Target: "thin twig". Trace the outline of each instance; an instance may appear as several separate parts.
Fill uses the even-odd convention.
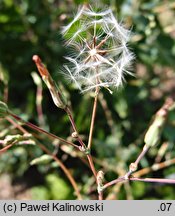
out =
[[[14,145],[13,142],[12,144],[8,144],[10,145],[3,147],[5,148],[0,149],[0,154],[4,153],[5,152]]]
[[[77,184],[72,176],[70,172],[61,161],[62,160],[60,160],[53,154],[43,145],[37,141],[37,145],[44,151],[49,155],[56,161],[63,171],[71,183],[79,200],[82,200],[82,198]]]
[[[25,134],[25,133],[29,133],[19,124],[18,124],[12,119],[8,117],[6,117],[6,120],[10,122],[11,124],[15,126],[15,128],[17,128],[22,132]]]
[[[149,147],[145,146],[144,147],[142,151],[138,157],[135,162],[136,166],[138,166],[138,165],[141,160],[145,155],[149,149]]]
[[[140,153],[135,162],[130,164],[130,166],[129,171],[125,174],[125,178],[128,179],[131,174],[137,170],[138,165],[141,160],[145,155],[149,149],[149,147],[145,145],[143,148],[142,152]]]
[[[175,179],[169,179],[153,178],[143,178],[131,177],[126,181],[134,181],[149,182],[158,183],[171,184],[175,184]],[[123,177],[121,177],[107,183],[103,186],[103,190],[111,186],[120,182],[125,182],[126,180],[125,176]]]
[[[74,121],[72,113],[68,106],[64,109],[68,116],[71,123],[72,127],[74,131],[77,135],[77,140],[80,144],[82,148],[83,147],[85,150],[86,148],[86,146],[80,137],[78,133],[78,131],[76,127],[75,121]]]
[[[90,167],[96,179],[97,174],[94,164],[92,157],[90,154],[87,154],[87,158],[89,162]]]
[[[93,110],[91,120],[90,130],[89,134],[88,145],[88,149],[91,149],[92,142],[92,138],[93,134],[94,126],[95,119],[97,107],[98,95],[99,91],[97,87],[95,94],[94,102],[93,106]]]
[[[53,80],[49,72],[45,66],[43,64],[39,56],[35,55],[34,54],[33,58],[40,74],[50,91],[54,102],[57,107],[62,109],[66,112],[68,116],[75,134],[77,134],[75,136],[80,145],[81,146],[76,146],[79,150],[85,153],[89,162],[90,167],[96,179],[96,172],[94,164],[92,158],[90,154],[90,148],[88,149],[84,143],[79,135],[72,113],[70,109],[67,104],[66,99],[64,99],[62,93],[56,85]],[[95,106],[92,119],[90,133],[90,145],[87,146],[91,146],[92,136],[94,122],[96,110],[97,100],[98,90],[98,86],[96,89]],[[35,126],[34,129],[36,129]]]
[[[86,146],[80,137],[77,130],[75,122],[73,118],[73,116],[71,111],[67,106],[65,110],[68,116],[71,123],[72,127],[74,131],[75,133],[76,131],[77,136],[77,140],[83,148],[82,150],[86,151],[87,150]],[[87,155],[87,158],[89,162],[89,164],[95,178],[96,178],[96,171],[92,157],[89,151],[86,155]]]
[[[51,137],[57,139],[62,142],[70,145],[73,146],[78,149],[78,146],[74,144],[73,143],[68,141],[53,134],[44,130],[37,126],[29,122],[25,121],[18,116],[12,113],[9,113],[11,117],[12,116],[14,118],[18,121],[22,122],[23,123],[29,127],[39,132],[46,134],[46,135]]]
[[[102,191],[98,193],[98,198],[99,200],[103,200],[103,192]]]
[[[129,178],[130,181],[134,181],[149,182],[158,183],[171,184],[175,184],[175,179],[167,179],[153,178],[143,178],[145,179],[141,178],[131,177],[133,178]]]
[[[52,156],[52,158],[56,161],[63,171],[70,181],[75,191],[78,198],[78,199],[82,200],[82,198],[78,188],[78,186],[75,181],[70,172],[64,165],[57,157],[56,155],[55,155],[51,152],[42,144],[37,140],[36,141],[38,146],[45,152],[51,156]],[[29,132],[26,130],[21,126],[14,121],[12,120],[9,121],[9,122],[19,129],[19,130],[25,134]],[[5,150],[11,147],[11,146],[15,143],[11,144],[0,150],[0,152],[3,150]]]
[[[145,135],[145,136],[144,140],[145,144],[142,151],[139,155],[135,162],[130,164],[129,171],[126,173],[125,178],[128,179],[132,173],[136,171],[139,163],[141,160],[143,158],[150,148],[156,146],[159,142],[160,137],[162,132],[163,127],[167,118],[169,111],[171,111],[174,107],[174,101],[172,97],[168,97],[165,101],[163,105],[156,113]],[[153,132],[156,128],[157,137],[154,139],[150,139],[150,136],[153,136]],[[155,121],[158,119],[160,121]],[[161,122],[160,120],[161,118]]]
[[[122,182],[126,181],[125,177],[120,177],[107,183],[103,186],[103,190],[111,186],[120,182]]]

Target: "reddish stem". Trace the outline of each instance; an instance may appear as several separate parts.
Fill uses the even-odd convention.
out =
[[[145,179],[141,178],[131,177],[133,178],[129,178],[130,181],[134,181],[149,182],[158,183],[171,184],[175,184],[175,179],[167,179],[153,178],[143,178]]]
[[[12,144],[8,144],[10,145],[3,147],[5,148],[0,149],[0,154],[4,153],[6,151],[13,146],[13,142]]]
[[[85,149],[86,149],[86,146],[79,136],[78,134],[78,130],[77,130],[75,122],[73,118],[73,116],[70,109],[67,107],[66,106],[65,111],[67,114],[71,123],[72,127],[75,133],[76,131],[77,135],[77,139],[81,146]]]
[[[75,147],[75,148],[79,149],[77,145],[76,145],[71,142],[65,140],[51,133],[46,131],[35,125],[29,122],[26,122],[18,116],[12,113],[9,113],[10,115],[18,121],[22,122],[28,126],[29,127],[37,131],[45,134],[51,137],[59,140],[64,143],[68,144]]]

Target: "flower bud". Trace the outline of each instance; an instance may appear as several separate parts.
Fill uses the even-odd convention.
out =
[[[43,64],[39,56],[35,55],[33,57],[33,61],[34,61],[43,80],[47,86],[50,92],[54,103],[58,108],[65,109],[67,105],[67,102],[63,94],[54,81],[51,76],[47,69]]]
[[[151,147],[155,146],[159,143],[161,136],[162,130],[166,119],[165,116],[159,115],[157,115],[154,120],[153,122],[146,133],[144,140],[146,146]]]

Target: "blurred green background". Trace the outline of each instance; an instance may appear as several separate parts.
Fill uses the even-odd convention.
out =
[[[126,27],[131,28],[133,32],[130,47],[135,54],[136,59],[133,65],[133,70],[135,77],[126,77],[127,82],[123,88],[111,94],[104,90],[100,96],[93,142],[93,155],[97,169],[102,169],[105,173],[105,181],[109,181],[125,173],[130,163],[134,161],[144,145],[143,136],[153,115],[162,105],[167,96],[175,96],[175,74],[174,70],[175,48],[175,2],[168,0],[107,0],[98,2],[111,6],[118,20],[122,20]],[[85,1],[79,0],[44,0],[40,1],[30,0],[0,0],[0,100],[5,101],[12,110],[23,118],[38,125],[62,137],[70,139],[71,127],[67,118],[62,111],[56,108],[45,85],[43,83],[43,97],[42,106],[44,115],[43,119],[39,119],[36,104],[36,94],[37,88],[32,78],[31,73],[37,70],[31,57],[37,53],[44,61],[55,80],[61,87],[65,95],[70,99],[78,129],[86,143],[88,136],[93,100],[90,94],[80,94],[74,86],[66,82],[59,71],[65,61],[63,57],[67,51],[60,33],[61,27],[69,22],[76,11],[78,6]],[[75,199],[71,185],[60,168],[52,162],[38,165],[30,166],[31,161],[44,153],[36,146],[26,146],[15,146],[4,153],[0,155],[0,199]],[[96,187],[91,171],[73,151],[65,146],[59,147],[57,143],[53,143],[44,136],[43,143],[52,151],[56,151],[58,156],[70,170],[77,182],[85,199],[96,199]],[[104,193],[108,199],[175,199],[175,189],[174,185],[168,185],[134,182],[135,183],[113,186]],[[175,158],[175,127],[175,114],[173,110],[169,115],[159,146],[151,150],[141,162],[140,168],[149,167],[156,162],[161,162]],[[143,177],[175,178],[175,166],[172,162],[168,167],[147,174]],[[20,133],[8,121],[0,119],[0,139],[3,140],[5,136]],[[163,151],[161,156],[160,147]]]

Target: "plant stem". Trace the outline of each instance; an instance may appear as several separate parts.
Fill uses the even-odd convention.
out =
[[[84,149],[85,150],[87,149],[86,146],[82,140],[79,136],[78,131],[76,127],[75,120],[74,122],[73,116],[70,109],[67,107],[66,106],[65,111],[67,114],[71,123],[72,127],[75,133],[76,131],[77,135],[77,140]],[[87,156],[87,158],[89,162],[90,167],[93,173],[93,174],[95,177],[95,179],[97,174],[96,171],[92,157],[90,153],[88,153]]]
[[[39,132],[46,134],[46,135],[51,137],[57,139],[63,143],[65,143],[74,147],[78,149],[78,146],[72,143],[73,142],[66,141],[66,140],[55,135],[42,129],[39,127],[29,122],[25,121],[18,116],[12,113],[9,113],[10,115],[11,116],[16,119],[16,120],[21,122],[28,126],[29,127]]]
[[[82,147],[85,149],[86,149],[86,146],[80,137],[78,133],[78,131],[76,127],[75,121],[74,121],[72,113],[70,109],[68,108],[70,107],[67,107],[64,109],[68,116],[71,123],[72,127],[74,131],[74,133],[75,131],[77,135],[77,139],[81,146]]]
[[[99,192],[98,199],[99,200],[103,200],[103,192]]]
[[[142,152],[141,152],[134,163],[131,163],[130,167],[134,166],[134,167],[133,171],[131,167],[130,170],[125,174],[125,178],[128,179],[131,174],[137,170],[138,165],[141,160],[145,155],[149,149],[149,147],[145,145],[143,148]]]
[[[103,190],[111,186],[120,182],[124,182],[125,181],[125,177],[120,177],[107,183],[103,186]]]
[[[80,194],[77,183],[75,181],[70,172],[64,165],[57,157],[56,155],[55,155],[51,152],[42,144],[37,140],[35,139],[37,143],[38,146],[45,152],[49,155],[53,157],[52,158],[56,161],[63,171],[67,177],[70,181],[74,189],[79,200],[82,200],[81,194]],[[7,119],[8,121],[19,129],[19,130],[25,134],[29,132],[26,130],[21,126],[11,119],[10,118],[10,122],[8,117]],[[4,150],[6,150],[12,146],[14,144],[11,144],[2,149],[0,151],[4,152]]]
[[[37,145],[44,151],[49,155],[56,161],[63,171],[71,183],[79,200],[82,200],[81,194],[80,194],[78,186],[71,174],[70,172],[61,161],[62,160],[60,160],[53,154],[43,145],[37,141],[38,144]]]
[[[6,120],[10,122],[11,124],[15,126],[15,128],[18,128],[21,132],[25,134],[25,133],[29,133],[19,124],[18,124],[12,119],[8,117],[6,117]]]
[[[161,183],[171,184],[175,184],[175,179],[167,179],[153,178],[143,178],[145,179],[141,178],[139,178],[133,177],[128,179],[131,181],[137,181],[146,182]]]
[[[96,179],[97,174],[94,164],[92,157],[89,153],[87,156],[87,158],[89,162],[90,167],[93,173],[93,174],[95,177]]]
[[[0,149],[0,154],[4,153],[4,152],[13,146],[13,142],[12,144],[8,144],[10,145],[3,147],[5,148]]]
[[[90,130],[89,134],[88,145],[88,149],[91,149],[92,142],[92,138],[93,134],[94,126],[95,119],[97,107],[98,95],[99,91],[97,87],[95,94],[94,102],[93,106],[93,110],[91,120]]]
[[[141,160],[145,155],[149,149],[149,147],[147,147],[146,145],[144,146],[142,151],[138,157],[135,162],[136,166],[138,166],[138,165]]]
[[[142,178],[132,177],[127,180],[129,181],[136,181],[147,182],[160,183],[171,184],[175,184],[175,179],[168,179],[152,178]],[[122,182],[126,181],[125,175],[124,177],[120,177],[114,180],[107,183],[103,186],[103,190],[111,186],[120,182]]]

